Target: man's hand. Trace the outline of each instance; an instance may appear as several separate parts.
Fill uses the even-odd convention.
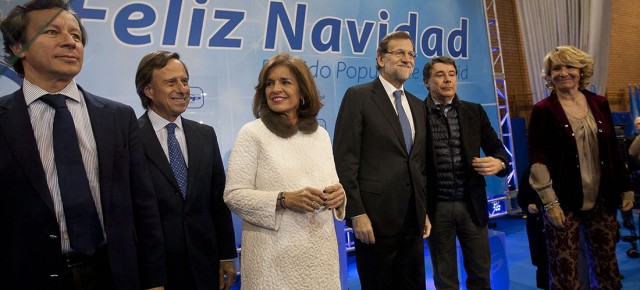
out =
[[[219,289],[229,290],[232,286],[235,281],[236,272],[233,261],[220,261],[219,274]]]
[[[363,214],[354,218],[352,218],[352,222],[354,234],[355,238],[366,244],[375,244],[375,238],[370,219],[369,219],[367,214]]]
[[[539,212],[539,211],[536,204],[529,204],[527,209],[530,214],[535,214]]]
[[[472,165],[477,172],[481,175],[485,176],[494,175],[503,170],[503,162],[499,159],[490,156],[482,158],[474,157],[472,160]]]
[[[564,229],[564,224],[566,220],[565,217],[564,213],[560,206],[558,205],[546,211],[546,216],[551,224],[555,227],[557,228]]]
[[[425,226],[423,232],[423,238],[425,238],[429,237],[431,230],[432,227],[429,218],[427,214],[425,221]]]

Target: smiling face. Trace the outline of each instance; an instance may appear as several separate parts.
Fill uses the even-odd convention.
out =
[[[572,66],[562,64],[554,63],[551,67],[550,74],[551,80],[557,90],[560,91],[566,92],[574,90],[578,90],[580,85],[580,69]]]
[[[268,72],[265,84],[265,92],[267,104],[270,110],[277,113],[285,114],[290,122],[293,124],[297,123],[297,111],[301,100],[299,85],[297,79],[288,67],[280,65],[274,67]]]
[[[414,51],[412,43],[410,39],[394,39],[389,41],[387,52],[380,53],[377,57],[377,61],[380,68],[379,71],[381,76],[397,88],[398,88],[410,77],[413,72],[415,62],[413,58],[408,55],[408,52],[412,52]],[[401,57],[388,52],[394,52],[396,51],[405,51]]]
[[[21,44],[15,46],[11,48],[15,55],[20,57],[24,67],[25,78],[36,85],[46,89],[51,87],[55,83],[61,83],[65,86],[80,72],[83,62],[83,55],[82,32],[76,18],[67,11],[60,12],[60,8],[50,8],[52,9],[35,10],[27,13],[28,24],[25,35],[27,42],[34,38],[32,43],[27,47]],[[52,18],[51,24],[46,23]]]
[[[146,86],[144,91],[146,96],[151,100],[149,108],[165,119],[171,122],[175,121],[186,109],[190,100],[189,77],[182,62],[176,59],[170,59],[163,68],[154,70],[150,83]]]
[[[443,63],[434,63],[431,68],[430,77],[427,81],[426,85],[429,90],[431,97],[442,103],[447,103],[454,98],[457,89],[456,82],[456,70],[455,65]]]

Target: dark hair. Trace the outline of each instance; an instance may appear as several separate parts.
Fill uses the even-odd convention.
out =
[[[448,56],[437,56],[426,63],[423,69],[423,82],[427,82],[430,78],[431,74],[431,69],[434,64],[439,63],[454,65],[453,66],[457,75],[457,67],[454,59]]]
[[[299,86],[299,90],[301,94],[300,104],[298,108],[298,118],[316,117],[322,106],[319,93],[312,74],[304,61],[300,58],[292,56],[286,53],[281,52],[270,58],[263,66],[259,74],[258,83],[255,88],[255,94],[253,100],[253,113],[256,118],[260,118],[260,109],[264,107],[268,108],[266,97],[266,84],[267,78],[271,70],[278,66],[283,66],[288,68],[295,77]]]
[[[407,39],[411,41],[413,49],[415,46],[413,42],[409,33],[405,31],[396,31],[386,35],[380,42],[377,49],[376,60],[376,69],[379,71],[381,67],[379,65],[377,61],[377,57],[381,56],[386,53],[388,52],[388,47],[391,40],[403,39]]]
[[[87,33],[79,17],[69,6],[68,1],[62,0],[32,0],[27,3],[15,6],[8,14],[5,18],[1,20],[0,29],[3,35],[6,62],[12,64],[14,69],[19,76],[24,77],[24,67],[19,57],[11,49],[20,43],[25,51],[34,39],[26,39],[26,32],[28,24],[28,19],[27,14],[32,11],[37,10],[42,10],[54,8],[60,8],[60,12],[65,11],[69,12],[77,20],[82,34],[81,41],[83,45],[86,45],[88,38]],[[52,21],[53,19],[48,20]]]
[[[148,109],[151,99],[147,97],[144,91],[146,86],[151,82],[154,70],[164,68],[170,60],[173,59],[179,60],[183,65],[187,76],[189,75],[186,65],[181,61],[178,53],[166,51],[156,51],[149,53],[142,58],[137,69],[135,79],[136,91],[140,98],[143,109]]]

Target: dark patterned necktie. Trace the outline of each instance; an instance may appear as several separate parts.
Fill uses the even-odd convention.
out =
[[[179,186],[181,194],[183,199],[186,199],[187,193],[188,172],[185,160],[183,155],[179,144],[177,139],[175,135],[175,130],[177,126],[175,123],[170,123],[165,126],[167,129],[168,134],[167,139],[170,165],[173,171]]]
[[[66,96],[58,94],[47,94],[39,99],[55,109],[55,115],[53,125],[53,147],[59,186],[71,248],[76,251],[89,256],[93,255],[104,239],[102,229],[90,188],[80,149],[72,116],[66,105]]]

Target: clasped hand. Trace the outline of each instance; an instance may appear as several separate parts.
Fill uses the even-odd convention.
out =
[[[327,209],[334,209],[339,207],[344,203],[345,197],[344,189],[340,183],[337,183],[326,187],[322,190],[317,188],[310,187],[306,187],[300,190],[293,192],[287,192],[284,194],[285,198],[285,206],[289,209],[300,213],[309,212],[313,212],[323,207]]]

